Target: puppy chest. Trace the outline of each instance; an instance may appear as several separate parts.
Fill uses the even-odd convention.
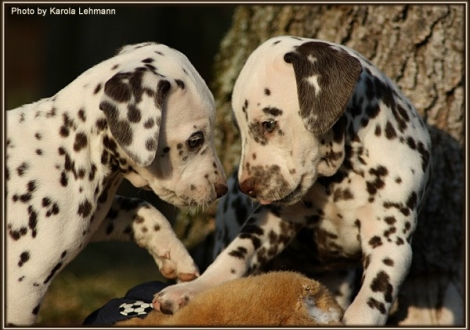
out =
[[[325,217],[320,220],[317,226],[315,226],[313,233],[313,238],[318,254],[319,259],[323,260],[339,258],[348,258],[355,259],[361,256],[361,247],[359,229],[357,225],[352,221],[346,219],[340,215],[331,218]]]

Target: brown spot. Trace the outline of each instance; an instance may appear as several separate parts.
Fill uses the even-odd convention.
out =
[[[387,224],[392,225],[395,223],[396,223],[396,218],[393,216],[387,216],[389,217],[385,217],[384,220]]]
[[[141,114],[141,110],[134,105],[133,104],[129,104],[128,107],[128,113],[127,111],[128,120],[132,123],[136,123],[140,122],[142,118]]]
[[[17,168],[17,172],[19,176],[21,176],[26,172],[29,167],[30,166],[26,163],[24,162]]]
[[[136,215],[134,218],[134,222],[137,222],[135,223],[140,224],[144,222],[145,220],[145,218],[139,215]]]
[[[149,118],[144,124],[144,128],[149,129],[155,126],[155,120],[153,118]]]
[[[86,116],[85,111],[82,107],[78,112],[78,116],[81,121],[84,122],[86,121]]]
[[[380,237],[379,236],[376,236],[372,237],[369,241],[369,245],[373,246],[371,247],[374,248],[375,248],[382,245],[382,241]]]
[[[73,148],[75,149],[73,150],[77,152],[79,151],[87,146],[87,136],[83,133],[81,132],[76,134],[75,140]]]
[[[244,259],[247,252],[246,248],[242,247],[238,247],[236,250],[232,250],[230,253],[229,251],[229,255],[240,259]]]
[[[391,303],[393,298],[392,294],[393,292],[393,287],[390,283],[390,276],[383,271],[380,271],[377,275],[373,280],[370,287],[374,292],[381,292],[384,294],[384,298],[386,302]]]
[[[386,312],[386,310],[384,304],[371,297],[370,297],[367,303],[368,305],[371,309],[375,309],[379,310],[381,314],[385,314]]]
[[[90,215],[92,209],[92,205],[91,204],[87,199],[79,204],[78,211],[77,213],[83,217],[84,218]]]
[[[24,263],[25,263],[30,259],[30,255],[28,251],[25,251],[20,254],[20,261],[18,262],[18,266],[21,267],[22,267]]]
[[[385,135],[387,138],[387,139],[391,140],[397,137],[397,134],[392,124],[388,121],[387,122],[385,129]]]

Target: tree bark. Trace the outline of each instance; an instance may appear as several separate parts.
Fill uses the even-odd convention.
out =
[[[255,48],[268,38],[278,35],[292,35],[322,39],[343,44],[355,49],[367,57],[394,81],[412,101],[429,126],[433,144],[433,157],[434,175],[428,200],[422,212],[413,246],[419,247],[419,262],[414,262],[413,271],[417,273],[433,271],[453,271],[462,259],[461,249],[464,200],[464,162],[463,153],[464,131],[464,5],[255,5],[237,7],[234,14],[232,27],[221,43],[220,50],[215,59],[213,89],[217,105],[216,136],[217,148],[227,175],[231,174],[238,164],[240,153],[239,135],[232,122],[230,99],[234,83],[246,59]],[[199,236],[193,245],[206,239],[207,252],[201,255],[210,255],[210,239],[206,235],[212,233],[214,226],[215,207],[197,217],[186,214],[179,222],[189,236]],[[429,245],[429,238],[433,239],[433,244]]]

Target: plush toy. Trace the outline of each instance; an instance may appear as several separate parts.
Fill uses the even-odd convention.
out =
[[[115,324],[117,326],[205,326],[310,326],[341,325],[343,310],[325,287],[316,281],[294,272],[272,272],[264,274],[233,280],[207,290],[197,295],[184,307],[171,316],[154,309],[144,318],[135,317]]]

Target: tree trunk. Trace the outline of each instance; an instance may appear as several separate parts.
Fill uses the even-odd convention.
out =
[[[232,27],[222,42],[214,65],[215,78],[212,84],[217,106],[216,141],[223,165],[228,176],[236,168],[240,155],[239,135],[232,123],[230,99],[234,83],[246,59],[255,48],[268,38],[278,35],[292,35],[322,39],[343,44],[355,49],[367,57],[394,81],[412,101],[429,126],[432,138],[434,175],[427,203],[422,211],[413,244],[416,251],[412,270],[413,274],[426,274],[432,272],[455,274],[460,268],[463,257],[462,253],[464,204],[464,160],[463,156],[464,126],[464,5],[258,5],[254,6],[240,6],[235,10]],[[193,244],[206,239],[204,255],[210,255],[210,236],[205,236],[213,231],[215,210],[211,208],[202,216],[196,217],[186,214],[179,222],[189,236],[201,233]]]

